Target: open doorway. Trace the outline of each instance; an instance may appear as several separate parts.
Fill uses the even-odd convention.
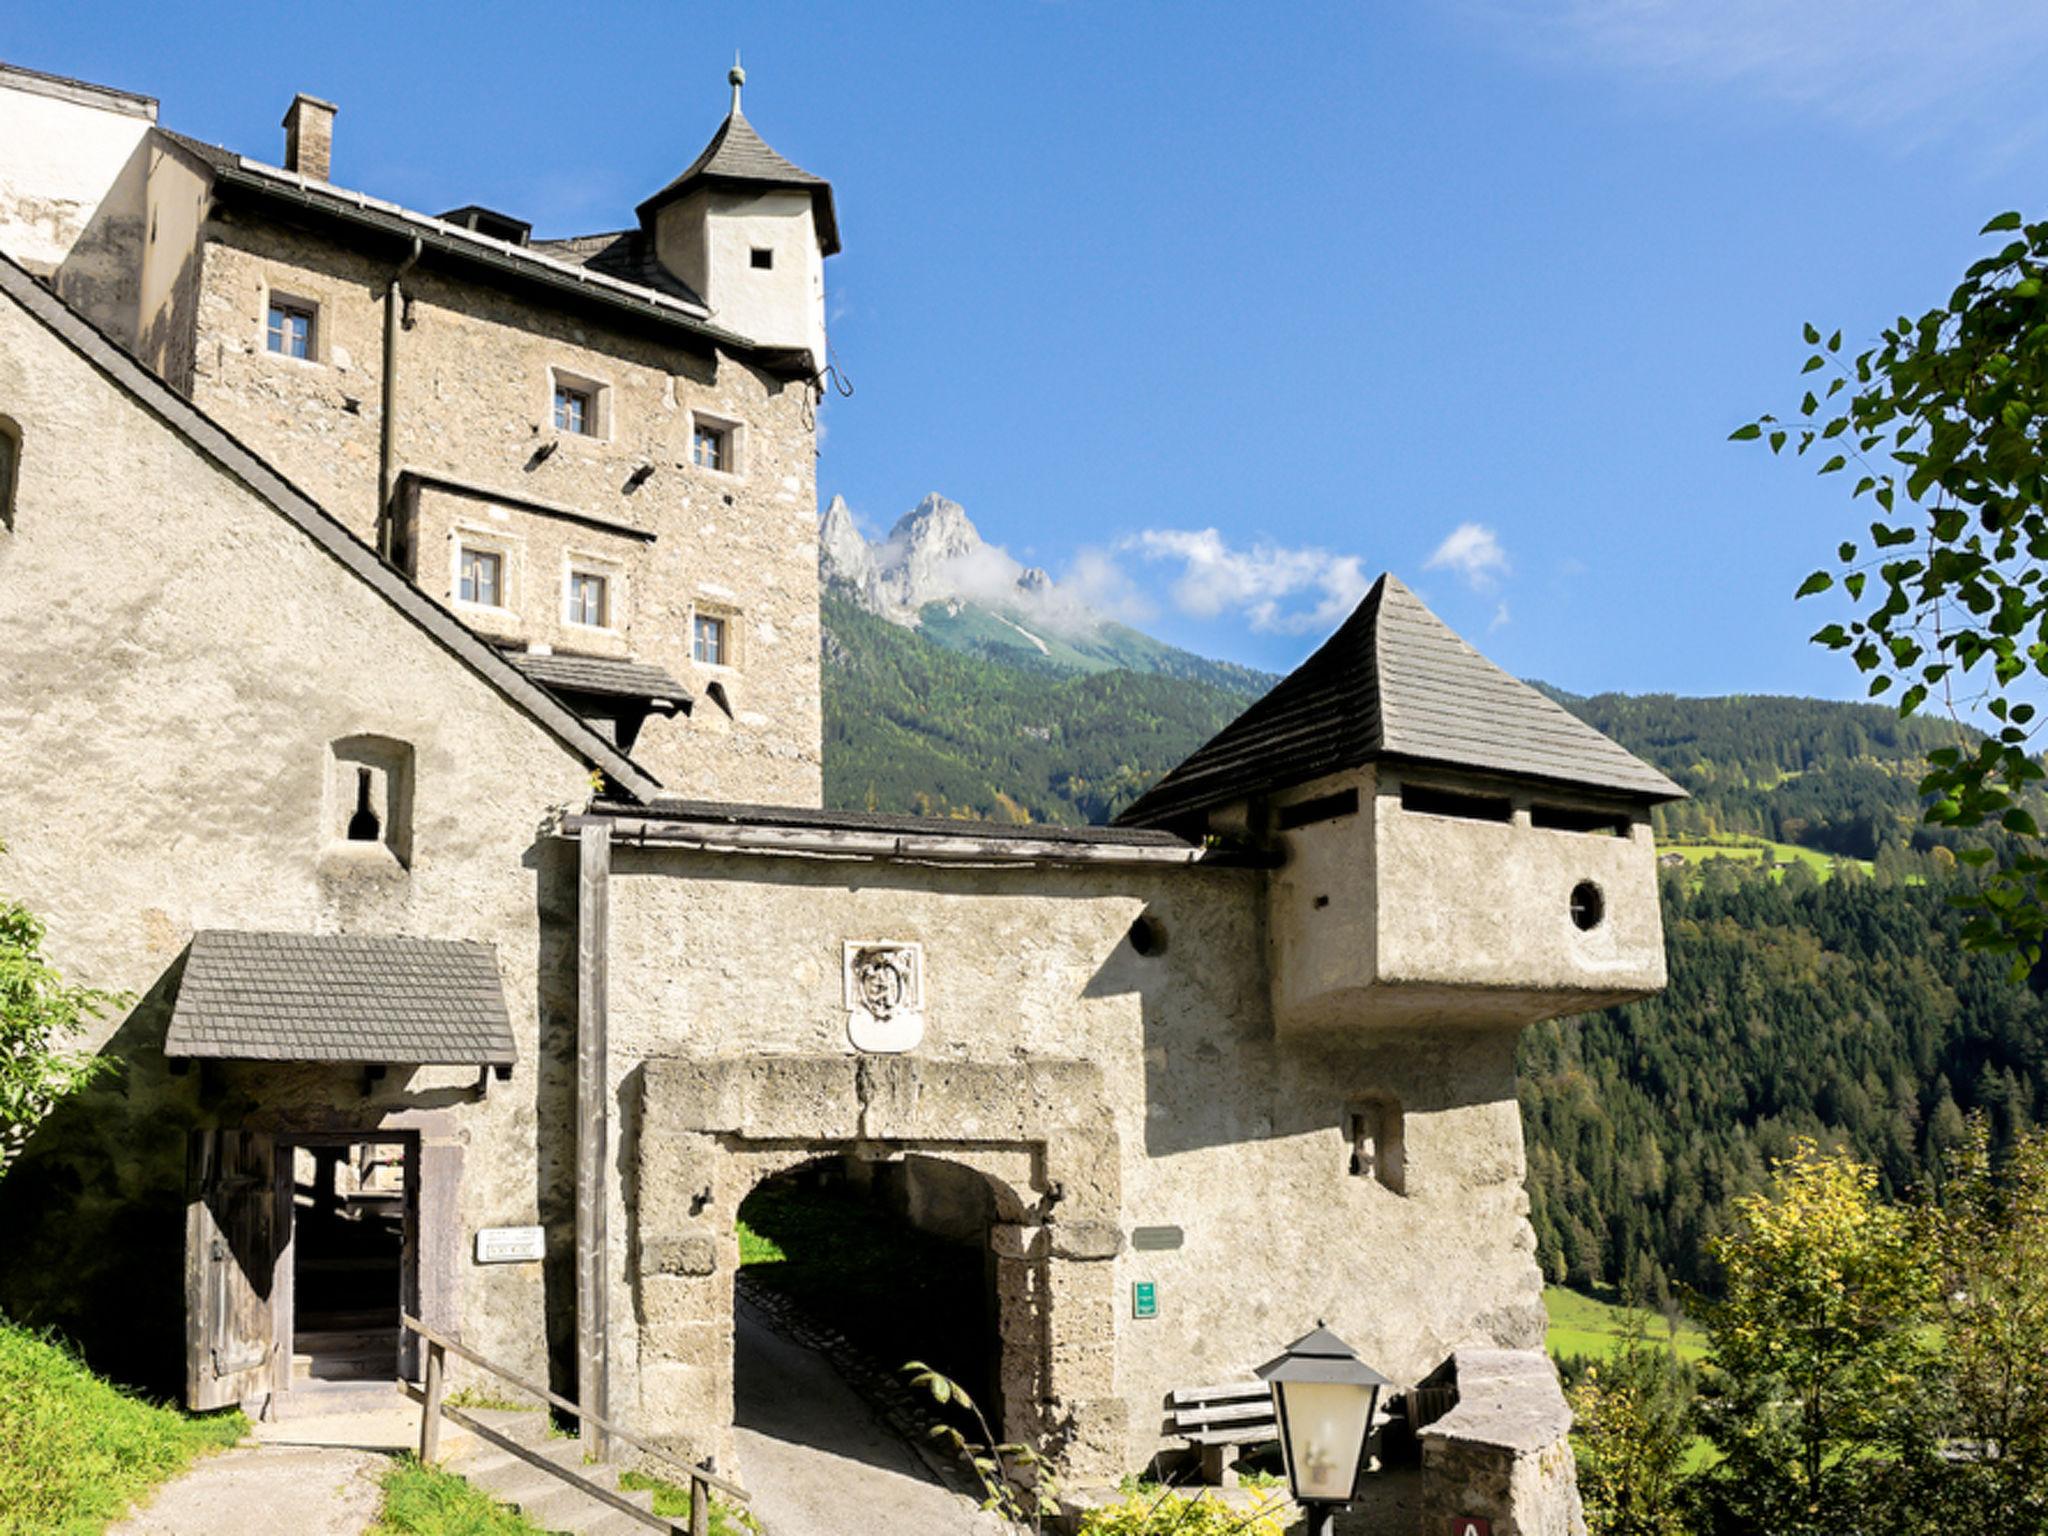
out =
[[[388,1382],[411,1374],[410,1337],[400,1327],[400,1310],[416,1310],[417,1144],[412,1136],[388,1133],[381,1136],[291,1138],[279,1170],[288,1211],[283,1262],[285,1282],[279,1327],[289,1351],[292,1391],[327,1383]]]

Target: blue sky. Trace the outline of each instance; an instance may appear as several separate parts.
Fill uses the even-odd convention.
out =
[[[300,88],[338,101],[336,180],[428,211],[476,200],[532,219],[543,236],[615,227],[694,155],[722,115],[732,48],[746,50],[749,116],[779,150],[835,182],[847,251],[828,265],[834,351],[856,394],[829,406],[819,483],[878,529],[935,489],[963,502],[988,537],[1172,641],[1276,669],[1292,664],[1377,571],[1392,568],[1503,666],[1577,690],[1860,693],[1847,664],[1804,643],[1826,614],[1790,592],[1858,522],[1840,487],[1725,437],[1740,420],[1797,399],[1801,320],[1861,336],[1946,294],[1994,212],[2048,201],[2048,8],[1980,0],[1374,0],[1374,4],[1039,4],[243,5],[10,6],[0,17],[0,59],[158,95],[166,125],[275,159],[282,109]]]

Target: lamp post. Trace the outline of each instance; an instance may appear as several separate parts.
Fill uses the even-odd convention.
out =
[[[1258,1369],[1257,1374],[1271,1389],[1291,1492],[1308,1514],[1308,1536],[1331,1536],[1335,1511],[1353,1501],[1364,1467],[1368,1439],[1380,1392],[1392,1383],[1363,1362],[1349,1346],[1320,1324],[1288,1347],[1282,1355]]]

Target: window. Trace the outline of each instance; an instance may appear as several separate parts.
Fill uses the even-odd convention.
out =
[[[772,270],[774,263],[774,253],[772,249],[756,247],[751,249],[751,268],[762,270]]]
[[[20,451],[19,432],[8,418],[0,417],[0,525],[10,530],[14,528],[16,489]]]
[[[1372,1177],[1393,1193],[1405,1194],[1405,1154],[1403,1118],[1400,1103],[1389,1097],[1374,1097],[1352,1107],[1347,1114],[1347,1135],[1351,1146],[1349,1172],[1353,1177]]]
[[[572,570],[568,578],[567,623],[603,628],[610,625],[610,595],[608,578],[602,574]]]
[[[554,392],[554,423],[558,431],[580,435],[594,435],[596,429],[595,420],[594,397],[590,391],[558,382]]]
[[[380,849],[394,857],[398,865],[409,867],[412,852],[411,829],[413,781],[413,750],[407,743],[389,738],[365,735],[343,738],[331,744],[329,758],[329,818],[327,835],[330,847],[354,854]]]
[[[269,302],[266,333],[268,350],[272,353],[303,360],[313,360],[316,356],[314,344],[315,307],[308,303],[275,295]]]
[[[1531,806],[1531,823],[1538,828],[1628,838],[1631,834],[1631,818],[1624,814],[1578,807],[1567,807],[1537,803]]]
[[[708,665],[728,665],[727,621],[721,617],[700,614],[695,617],[693,625],[693,655],[698,663]]]
[[[1403,811],[1441,816],[1508,823],[1513,819],[1513,804],[1507,797],[1471,794],[1418,784],[1403,784],[1399,793]]]
[[[1572,890],[1569,900],[1569,911],[1573,922],[1582,931],[1590,931],[1600,925],[1604,917],[1604,897],[1598,885],[1591,881],[1581,881]]]
[[[692,455],[693,461],[698,467],[727,472],[733,470],[732,441],[732,428],[717,423],[698,419],[693,428]]]
[[[463,546],[460,553],[459,596],[462,602],[495,608],[504,606],[504,559],[501,553]]]
[[[1276,820],[1278,831],[1290,831],[1319,822],[1356,814],[1359,808],[1358,790],[1352,788],[1280,807]]]

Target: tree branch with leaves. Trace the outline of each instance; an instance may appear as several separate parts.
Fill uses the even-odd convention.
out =
[[[110,1058],[61,1048],[60,1043],[81,1034],[90,1024],[132,1001],[125,994],[69,985],[41,954],[46,926],[21,903],[0,895],[0,1173],[4,1173],[33,1129],[57,1103],[115,1067]]]
[[[1883,329],[1879,341],[1850,358],[1840,335],[1806,324],[1806,376],[1820,375],[1787,419],[1768,414],[1738,428],[1731,437],[1821,459],[1820,475],[1858,473],[1850,496],[1875,508],[1867,539],[1841,542],[1833,567],[1814,571],[1798,589],[1800,598],[1840,589],[1856,607],[1849,621],[1821,627],[1813,642],[1850,655],[1876,697],[1893,696],[1903,717],[1934,703],[1961,724],[1982,726],[1981,739],[1930,752],[1924,818],[1932,828],[2003,831],[2003,858],[1985,845],[1958,850],[1959,860],[1992,867],[1982,886],[1959,897],[1972,911],[1966,943],[2012,956],[2016,973],[2039,962],[2048,929],[2048,850],[2036,812],[2044,770],[2036,745],[2048,675],[2048,439],[2048,221],[2029,223],[2010,211],[1989,222],[1982,234],[2008,237],[2000,249],[1972,264],[1946,303]]]

